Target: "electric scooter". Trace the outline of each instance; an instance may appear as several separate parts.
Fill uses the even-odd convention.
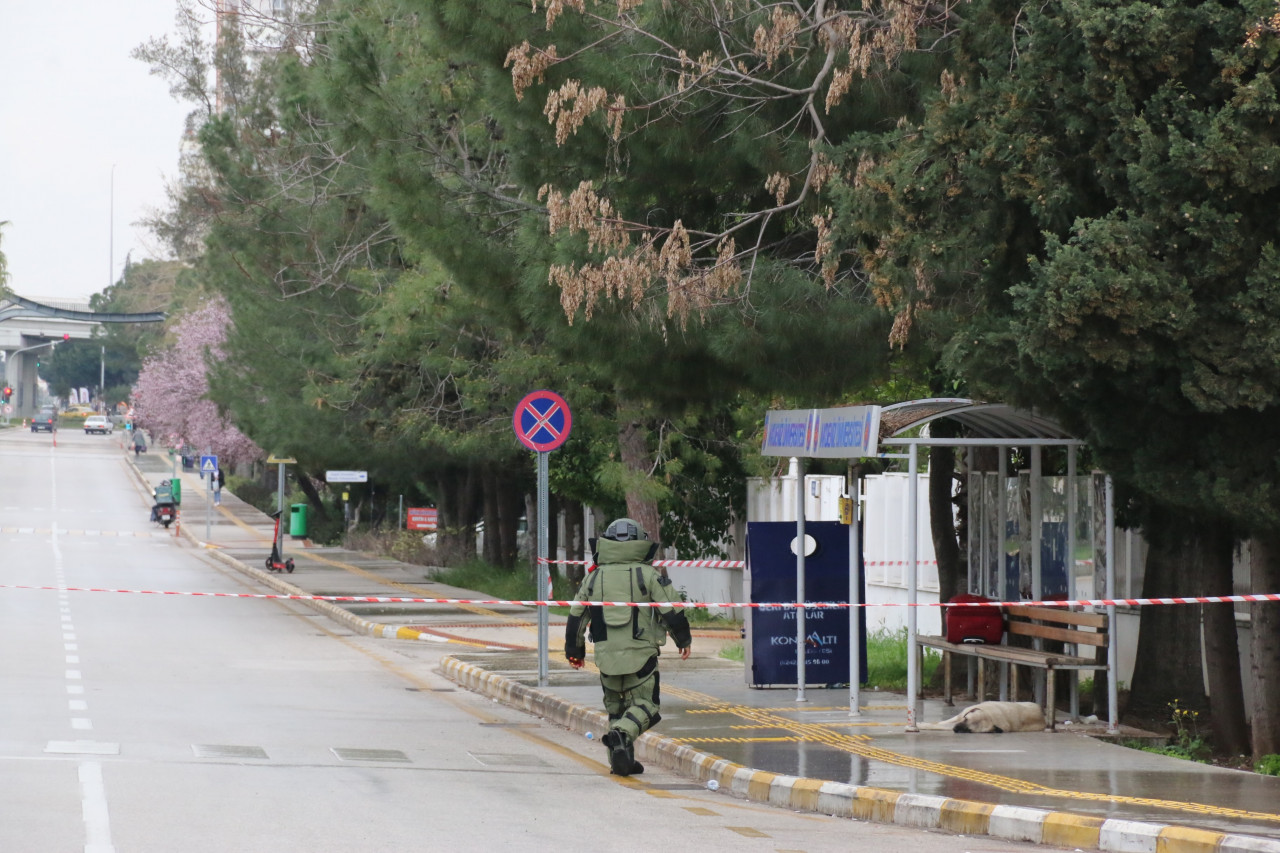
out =
[[[265,561],[265,565],[268,571],[293,573],[295,567],[293,559],[283,560],[280,545],[280,523],[281,511],[272,512],[272,517],[275,521],[271,554]]]

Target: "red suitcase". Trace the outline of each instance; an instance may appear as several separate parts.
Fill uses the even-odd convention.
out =
[[[1004,620],[1001,608],[994,606],[966,606],[962,607],[946,607],[944,616],[946,641],[955,644],[969,643],[998,644],[1002,641],[1004,631]],[[961,594],[952,598],[949,602],[988,602],[993,600],[984,597],[970,594]]]

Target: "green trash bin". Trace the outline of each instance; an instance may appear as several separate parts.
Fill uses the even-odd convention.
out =
[[[175,504],[180,505],[181,501],[181,481],[179,477],[175,477],[170,480],[172,497]]]
[[[306,527],[306,515],[307,505],[304,503],[300,504],[292,504],[290,518],[290,535],[294,538],[305,538],[307,530]]]

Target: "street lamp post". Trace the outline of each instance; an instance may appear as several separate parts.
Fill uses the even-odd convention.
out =
[[[111,169],[110,192],[109,221],[109,275],[108,288],[114,284],[114,173],[116,165],[113,163]]]

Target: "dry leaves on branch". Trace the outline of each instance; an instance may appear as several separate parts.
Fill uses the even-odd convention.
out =
[[[600,263],[551,266],[549,281],[560,289],[562,306],[571,324],[580,310],[588,321],[601,298],[627,301],[633,310],[639,308],[653,285],[662,281],[667,295],[667,315],[684,321],[691,312],[703,312],[728,297],[742,280],[742,270],[736,259],[733,239],[722,239],[717,245],[717,259],[708,269],[699,268],[690,235],[680,220],[667,231],[639,228],[617,218],[611,202],[597,193],[591,182],[583,182],[567,196],[547,185],[540,190],[539,197],[547,200],[550,232],[585,233],[590,253],[606,255]],[[633,246],[632,231],[640,235],[641,241]]]
[[[543,84],[545,71],[559,60],[556,46],[552,45],[544,50],[535,48],[526,40],[520,45],[511,49],[504,60],[504,68],[511,67],[512,80],[517,100],[522,100],[525,90],[536,83]]]

